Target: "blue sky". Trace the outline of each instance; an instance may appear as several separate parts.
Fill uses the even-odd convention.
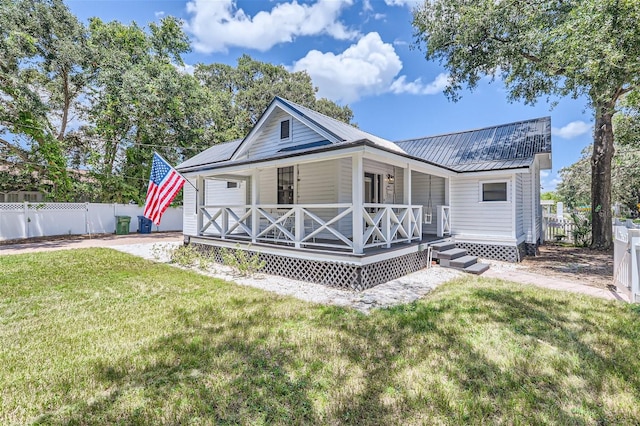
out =
[[[425,61],[423,52],[414,45],[411,9],[416,3],[410,0],[253,0],[249,1],[217,0],[127,0],[66,0],[68,6],[82,21],[96,15],[105,21],[116,20],[126,23],[134,21],[142,26],[170,15],[183,20],[185,30],[192,42],[192,51],[183,58],[188,65],[218,62],[234,65],[239,57],[245,53],[258,60],[283,65],[291,70],[307,70],[319,90],[319,95],[350,106],[354,113],[354,120],[361,129],[391,140],[395,140],[465,130],[548,115],[552,116],[553,136],[553,169],[542,177],[543,191],[553,190],[558,182],[558,170],[577,161],[581,150],[592,141],[592,114],[585,99],[554,99],[559,102],[552,110],[547,98],[541,98],[535,106],[507,102],[506,92],[500,81],[491,82],[486,78],[474,92],[464,91],[460,102],[451,102],[441,93],[447,80],[446,71],[438,63]]]

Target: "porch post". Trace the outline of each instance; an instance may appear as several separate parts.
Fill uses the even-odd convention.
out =
[[[205,198],[205,182],[204,178],[199,174],[196,179],[196,188],[198,189],[195,195],[196,207],[197,222],[197,226],[196,235],[200,236],[203,225],[203,215],[201,209],[204,204]]]
[[[364,181],[363,158],[362,153],[357,153],[352,156],[352,205],[353,209],[352,216],[353,252],[357,254],[362,254],[364,251],[363,230],[363,203]]]
[[[413,220],[412,196],[411,198],[412,190],[412,186],[411,188],[412,181],[411,177],[412,173],[412,169],[410,164],[407,164],[403,171],[403,204],[407,205],[407,212],[403,224],[404,228],[408,235],[406,243],[411,243],[413,235],[412,218]],[[422,217],[418,219],[422,222]]]
[[[250,199],[251,207],[251,239],[252,243],[256,243],[256,237],[259,233],[259,217],[258,213],[259,195],[259,191],[258,178],[259,170],[254,168],[251,175],[251,201]]]

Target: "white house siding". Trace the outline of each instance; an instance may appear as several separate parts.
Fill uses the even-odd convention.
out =
[[[393,194],[387,202],[397,204],[404,204],[403,198],[404,190],[404,169],[400,168],[395,168],[393,173],[394,177],[394,184],[391,188]]]
[[[338,192],[338,174],[339,164],[338,160],[316,162],[300,164],[297,169],[297,177],[296,198],[298,204],[337,204],[339,199]],[[338,213],[338,209],[333,208],[329,209],[319,209],[311,211],[325,221],[332,220]],[[319,238],[335,239],[335,236],[329,232],[323,232],[318,235]],[[345,224],[339,224],[338,230],[343,231]],[[312,227],[312,220],[306,219],[306,224]],[[317,223],[313,225],[315,229],[318,225]],[[347,229],[350,229],[350,222]],[[345,223],[350,221],[343,220]],[[311,231],[310,227],[307,231]]]
[[[498,241],[513,242],[513,214],[512,197],[510,193],[508,202],[480,202],[480,181],[508,181],[508,194],[513,184],[511,175],[499,175],[484,177],[459,177],[451,179],[450,190],[450,197],[452,234],[461,240],[466,238],[473,239],[483,238],[489,241]]]
[[[515,212],[516,238],[520,238],[524,233],[524,204],[525,204],[523,188],[523,181],[522,174],[515,174],[514,177],[515,186],[516,206]]]
[[[340,203],[352,203],[352,158],[341,158],[336,161],[337,165],[337,182],[336,180],[338,201]],[[352,235],[352,220],[343,220],[339,225],[338,229],[343,235],[350,236]],[[346,217],[350,218],[353,216],[348,216]]]
[[[227,180],[205,180],[205,205],[217,205],[221,206],[242,205],[247,204],[246,192],[247,182],[242,181],[238,181],[237,188],[227,188]]]
[[[541,240],[542,232],[542,207],[540,203],[540,175],[539,160],[534,161],[533,178],[534,183],[533,188],[534,192],[533,196],[535,201],[535,221],[537,234],[537,239]]]
[[[275,153],[286,147],[302,145],[327,139],[301,122],[287,114],[283,111],[276,108],[273,112],[270,118],[255,137],[247,153],[248,158],[264,157],[266,155]],[[291,135],[290,139],[283,141],[280,140],[280,121],[288,118],[292,120],[290,131]]]
[[[197,236],[197,225],[196,202],[196,192],[192,185],[196,186],[196,178],[189,178],[188,181],[193,185],[186,183],[183,187],[183,235]]]
[[[267,168],[259,171],[258,177],[259,195],[260,204],[277,204],[277,168]]]
[[[432,218],[431,224],[423,224],[423,234],[436,234],[437,230],[437,214],[436,210],[437,206],[445,204],[445,179],[440,177],[434,176],[431,177],[431,185],[429,185],[429,175],[414,171],[412,173],[412,205],[423,205],[423,220],[424,218],[424,213],[427,213],[427,209],[430,191],[431,192]]]
[[[522,179],[522,194],[523,206],[522,210],[523,222],[523,231],[526,235],[526,242],[535,243],[534,239],[535,227],[533,213],[532,189],[533,183],[531,173],[525,173],[520,175]]]

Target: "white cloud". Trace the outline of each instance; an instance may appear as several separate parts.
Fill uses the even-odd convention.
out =
[[[386,15],[381,13],[375,13],[373,16],[374,20],[382,20],[386,18]]]
[[[560,128],[552,127],[552,135],[560,137],[564,139],[571,139],[589,132],[592,130],[592,125],[583,121],[578,120],[571,122],[564,126]]]
[[[277,44],[291,42],[296,36],[308,36],[326,34],[334,38],[342,40],[352,39],[358,36],[359,32],[348,29],[338,18],[343,9],[352,4],[354,0],[319,0],[312,4],[300,4],[295,0],[289,3],[279,3],[269,11],[260,11],[252,17],[239,8],[234,0],[193,0],[187,3],[187,12],[192,15],[184,27],[194,36],[194,48],[199,51],[209,53],[216,51],[225,51],[231,46],[247,48],[265,51]]]
[[[404,75],[397,77],[402,68],[402,62],[391,44],[383,42],[377,32],[371,32],[361,38],[357,43],[352,45],[343,52],[336,54],[329,52],[324,53],[317,50],[309,51],[306,56],[295,62],[291,67],[292,71],[306,71],[312,78],[313,82],[318,88],[318,95],[337,101],[348,102],[353,102],[364,96],[391,93],[399,94],[404,93],[419,95],[428,95],[442,92],[448,81],[446,74],[440,74],[432,82],[425,84],[419,79],[409,83]]]
[[[364,0],[363,3],[363,11],[371,11],[373,10],[373,6],[371,4],[371,0]]]
[[[319,96],[346,102],[352,102],[365,95],[379,94],[387,92],[395,77],[402,68],[402,63],[391,44],[384,43],[375,31],[364,36],[356,43],[337,55],[331,52],[323,53],[316,50],[309,51],[306,56],[294,63],[293,67],[294,71],[306,70],[312,78],[314,83],[319,89]]]
[[[540,173],[541,178],[545,178],[549,176],[550,175],[550,171],[548,170],[541,170]]]
[[[163,11],[158,11],[154,12],[155,17],[158,18],[162,18],[165,14],[165,12]]]
[[[384,0],[387,5],[390,6],[402,6],[407,5],[412,7],[417,5],[417,4],[421,2],[421,0]]]
[[[185,74],[193,75],[196,68],[192,65],[184,63],[186,64],[182,65],[176,65],[174,64],[175,67],[180,73]]]
[[[427,84],[422,83],[420,77],[412,82],[406,82],[406,76],[402,75],[391,84],[390,91],[397,94],[406,93],[418,95],[431,95],[441,93],[446,87],[449,81],[447,74],[441,73],[431,82]]]

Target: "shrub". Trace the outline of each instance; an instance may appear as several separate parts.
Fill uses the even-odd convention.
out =
[[[242,276],[252,276],[260,270],[266,265],[266,262],[260,260],[259,253],[255,253],[251,254],[248,250],[251,246],[249,245],[247,250],[243,250],[239,248],[239,245],[236,245],[236,249],[232,250],[224,248],[221,250],[221,254],[224,264],[233,268]]]

